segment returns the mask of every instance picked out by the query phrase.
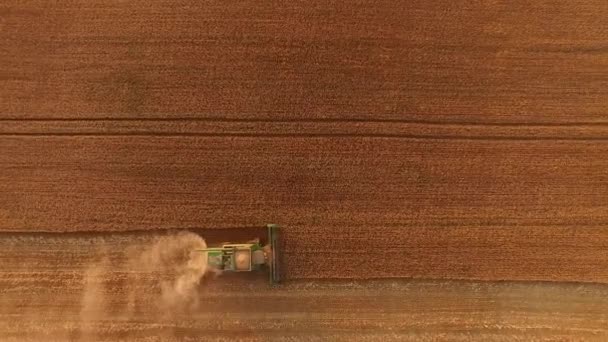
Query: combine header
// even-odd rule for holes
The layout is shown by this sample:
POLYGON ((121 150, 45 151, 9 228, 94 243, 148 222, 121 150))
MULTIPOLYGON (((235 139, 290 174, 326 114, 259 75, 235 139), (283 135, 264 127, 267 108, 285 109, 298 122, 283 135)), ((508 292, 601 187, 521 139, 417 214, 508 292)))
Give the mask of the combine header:
POLYGON ((266 269, 268 271, 270 283, 274 284, 280 281, 279 256, 278 246, 279 230, 278 225, 272 224, 267 224, 267 242, 263 245, 260 241, 260 237, 254 240, 241 243, 224 243, 217 247, 212 247, 204 249, 199 249, 196 251, 208 253, 208 267, 224 272, 249 272, 258 271, 266 269))

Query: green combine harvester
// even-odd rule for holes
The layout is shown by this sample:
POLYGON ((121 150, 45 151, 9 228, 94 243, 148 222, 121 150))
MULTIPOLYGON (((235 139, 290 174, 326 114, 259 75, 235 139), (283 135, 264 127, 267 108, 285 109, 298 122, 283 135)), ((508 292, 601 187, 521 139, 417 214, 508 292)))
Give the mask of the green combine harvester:
POLYGON ((224 272, 251 272, 265 269, 268 270, 270 283, 274 284, 280 281, 278 245, 278 239, 279 229, 278 225, 272 224, 267 224, 268 239, 267 244, 262 245, 259 238, 255 240, 244 243, 224 243, 218 247, 213 247, 202 249, 198 249, 199 252, 206 252, 208 257, 208 266, 214 269, 224 272))

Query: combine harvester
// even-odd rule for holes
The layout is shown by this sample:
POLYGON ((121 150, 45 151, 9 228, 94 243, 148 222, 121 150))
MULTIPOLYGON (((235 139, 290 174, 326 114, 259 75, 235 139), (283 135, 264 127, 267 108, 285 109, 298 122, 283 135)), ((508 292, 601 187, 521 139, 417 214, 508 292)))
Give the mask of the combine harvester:
POLYGON ((269 274, 269 280, 271 284, 275 284, 279 282, 280 278, 278 242, 279 234, 279 226, 274 224, 267 224, 267 231, 268 239, 266 244, 262 245, 259 238, 252 241, 241 243, 223 243, 218 247, 213 247, 195 250, 198 252, 203 252, 207 253, 208 259, 208 267, 212 268, 221 272, 251 272, 267 270, 269 274))

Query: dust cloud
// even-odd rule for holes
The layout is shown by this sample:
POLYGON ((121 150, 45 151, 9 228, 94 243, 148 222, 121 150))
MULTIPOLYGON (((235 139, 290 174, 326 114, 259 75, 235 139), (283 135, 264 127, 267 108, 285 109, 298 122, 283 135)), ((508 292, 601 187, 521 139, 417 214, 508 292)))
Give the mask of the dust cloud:
POLYGON ((195 233, 183 231, 166 233, 146 232, 92 234, 44 235, 18 234, 3 237, 0 241, 0 256, 3 261, 3 268, 0 277, 3 286, 0 290, 0 329, 4 335, 0 340, 6 340, 7 336, 21 336, 15 340, 26 340, 22 326, 27 323, 27 336, 34 341, 86 341, 101 340, 116 333, 114 324, 119 321, 150 328, 164 340, 174 339, 175 330, 187 317, 203 309, 202 287, 201 282, 210 271, 207 267, 207 254, 195 251, 206 247, 205 239, 195 233), (20 318, 17 322, 11 316, 18 312, 20 318))
POLYGON ((163 312, 171 312, 197 309, 199 304, 198 287, 201 280, 207 269, 207 253, 197 252, 195 250, 206 248, 206 244, 203 238, 198 235, 187 232, 181 232, 176 234, 158 238, 152 245, 140 251, 129 251, 129 261, 132 270, 156 275, 160 281, 156 284, 160 287, 160 293, 158 305, 163 312))
MULTIPOLYGON (((109 266, 109 261, 107 257, 102 257, 100 260, 88 266, 84 274, 84 287, 81 302, 81 307, 79 315, 79 327, 88 327, 96 321, 102 318, 106 309, 106 298, 103 283, 104 275, 109 266)), ((81 329, 81 340, 90 340, 95 337, 88 329, 81 329)))
MULTIPOLYGON (((199 284, 207 270, 207 254, 195 250, 206 248, 205 240, 198 235, 190 232, 177 232, 168 235, 133 241, 130 245, 125 246, 122 253, 117 256, 115 251, 99 250, 95 253, 99 256, 87 266, 83 276, 83 290, 81 304, 81 323, 91 322, 100 316, 110 305, 104 300, 105 294, 114 287, 120 287, 127 298, 117 299, 126 306, 114 314, 127 318, 142 312, 153 310, 163 317, 195 310, 199 307, 199 284), (107 274, 118 272, 124 276, 113 281, 107 274), (155 302, 150 302, 151 297, 156 298, 155 302), (155 296, 150 296, 151 292, 156 292, 155 296)), ((115 296, 110 296, 115 300, 115 296)))

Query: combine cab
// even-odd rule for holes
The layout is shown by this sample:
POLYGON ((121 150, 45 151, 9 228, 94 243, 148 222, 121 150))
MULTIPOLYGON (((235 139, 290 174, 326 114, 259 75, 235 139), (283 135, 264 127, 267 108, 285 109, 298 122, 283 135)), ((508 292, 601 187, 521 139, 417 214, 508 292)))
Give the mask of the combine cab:
POLYGON ((270 283, 273 284, 280 281, 278 254, 278 226, 273 224, 267 225, 268 237, 267 244, 262 245, 259 238, 254 240, 243 243, 225 243, 218 247, 215 247, 196 250, 202 252, 206 252, 208 256, 208 266, 214 269, 224 272, 248 272, 264 270, 268 270, 270 283))

